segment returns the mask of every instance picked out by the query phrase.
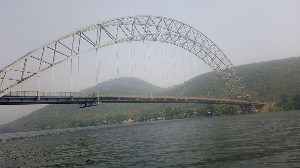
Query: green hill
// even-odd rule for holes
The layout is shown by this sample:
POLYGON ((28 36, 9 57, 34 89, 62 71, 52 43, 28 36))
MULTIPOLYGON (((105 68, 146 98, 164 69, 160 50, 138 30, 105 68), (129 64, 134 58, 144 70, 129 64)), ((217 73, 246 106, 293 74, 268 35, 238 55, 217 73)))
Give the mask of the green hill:
MULTIPOLYGON (((26 116, 10 123, 0 126, 0 132, 5 132, 26 131, 48 129, 73 127, 104 124, 119 122, 130 118, 136 121, 143 121, 161 117, 163 112, 165 117, 171 114, 173 118, 194 115, 194 111, 190 109, 202 108, 206 105, 192 104, 103 104, 101 105, 88 108, 78 108, 78 105, 49 105, 26 116)), ((282 100, 283 95, 291 95, 300 94, 300 57, 284 59, 238 66, 237 69, 248 88, 254 101, 265 102, 278 102, 282 100)), ((209 72, 196 77, 187 81, 183 84, 168 89, 164 89, 153 85, 139 79, 131 78, 120 78, 107 81, 82 91, 86 92, 97 92, 114 94, 147 94, 152 93, 166 95, 207 96, 209 91, 209 96, 217 98, 231 97, 230 92, 214 72, 209 72)), ((232 107, 221 107, 228 111, 232 110, 232 107)))
MULTIPOLYGON (((280 100, 281 95, 285 94, 289 94, 300 93, 300 57, 295 57, 291 58, 285 59, 249 64, 245 65, 237 66, 237 70, 244 81, 254 101, 261 102, 271 102, 280 100)), ((231 94, 227 88, 219 78, 214 72, 209 72, 196 77, 191 79, 183 84, 185 88, 185 94, 188 96, 204 96, 208 94, 208 89, 211 97, 219 98, 226 97, 231 97, 231 94)), ((168 90, 168 94, 173 95, 183 95, 184 93, 182 84, 168 90)))
POLYGON ((252 94, 252 97, 257 100, 263 102, 273 102, 274 100, 278 102, 281 98, 281 95, 288 94, 288 95, 298 93, 300 93, 300 57, 296 57, 292 58, 284 59, 266 62, 250 64, 236 67, 239 72, 247 85, 252 94))
POLYGON ((118 78, 107 81, 100 83, 95 86, 82 90, 84 92, 98 92, 106 94, 144 94, 159 93, 163 91, 164 89, 154 85, 146 82, 140 79, 129 77, 121 77, 123 78, 118 78))

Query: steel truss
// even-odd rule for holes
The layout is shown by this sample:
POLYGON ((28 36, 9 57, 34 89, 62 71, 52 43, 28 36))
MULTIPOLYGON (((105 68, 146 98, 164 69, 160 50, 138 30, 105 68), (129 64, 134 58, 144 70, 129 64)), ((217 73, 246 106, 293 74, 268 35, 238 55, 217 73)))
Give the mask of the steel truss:
POLYGON ((190 26, 178 21, 168 18, 152 16, 135 16, 115 19, 101 22, 79 29, 50 42, 23 56, 0 71, 0 97, 11 91, 15 87, 31 79, 41 73, 53 67, 63 63, 71 59, 82 55, 90 51, 118 43, 137 41, 158 41, 172 44, 182 48, 190 52, 201 59, 215 71, 231 92, 236 99, 245 100, 253 103, 249 93, 243 81, 235 68, 230 61, 225 55, 212 41, 199 31, 190 26))

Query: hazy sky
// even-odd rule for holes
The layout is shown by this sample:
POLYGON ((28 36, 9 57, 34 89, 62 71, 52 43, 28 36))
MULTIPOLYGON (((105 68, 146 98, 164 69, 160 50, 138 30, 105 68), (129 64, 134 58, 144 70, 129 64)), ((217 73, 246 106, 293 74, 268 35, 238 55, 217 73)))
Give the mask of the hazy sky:
POLYGON ((53 0, 49 1, 37 0, 15 1, 17 0, 1 0, 0 13, 1 20, 0 45, 1 68, 27 53, 54 39, 81 27, 101 21, 119 17, 137 15, 149 15, 162 16, 176 19, 194 27, 203 33, 216 43, 235 65, 291 57, 300 56, 300 18, 299 20, 300 12, 299 8, 300 1, 296 0, 211 0, 204 1, 194 0, 108 0, 89 0, 85 1, 79 0, 53 0))
MULTIPOLYGON (((185 23, 197 29, 211 39, 221 49, 234 65, 238 65, 284 58, 300 56, 300 9, 300 1, 296 0, 117 0, 53 0, 49 1, 37 0, 28 0, 24 1, 10 0, 0 0, 1 4, 0 9, 0 59, 0 69, 29 52, 57 38, 74 30, 97 22, 120 17, 136 15, 151 15, 172 18, 185 23)), ((120 54, 128 55, 131 51, 125 51, 128 45, 120 48, 120 54)), ((5 109, 0 106, 0 117, 7 114, 5 109)), ((163 50, 158 46, 150 45, 150 49, 163 50)), ((136 47, 145 47, 150 44, 145 44, 136 44, 136 47)), ((60 77, 55 77, 57 82, 60 77)), ((114 54, 114 50, 109 54, 114 54)), ((136 76, 133 72, 131 75, 136 76)), ((171 55, 171 51, 167 51, 171 55)))

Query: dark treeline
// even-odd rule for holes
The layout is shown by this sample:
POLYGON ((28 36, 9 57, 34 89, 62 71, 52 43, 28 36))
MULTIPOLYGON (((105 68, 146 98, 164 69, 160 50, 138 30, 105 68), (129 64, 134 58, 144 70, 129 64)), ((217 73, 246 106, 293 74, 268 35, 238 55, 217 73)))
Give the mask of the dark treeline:
MULTIPOLYGON (((58 118, 54 117, 50 118, 48 117, 36 116, 36 122, 30 124, 25 117, 19 124, 25 127, 12 127, 11 124, 5 124, 0 127, 0 133, 4 133, 24 131, 35 130, 45 130, 65 128, 76 127, 96 126, 100 125, 115 124, 119 124, 126 123, 129 119, 131 123, 132 122, 142 122, 162 120, 180 119, 187 118, 206 117, 210 116, 227 115, 233 115, 237 114, 241 112, 240 106, 228 105, 206 105, 200 104, 196 105, 190 104, 189 105, 183 104, 174 104, 170 105, 160 104, 161 107, 157 106, 156 107, 152 106, 152 110, 148 107, 143 109, 141 113, 126 112, 122 113, 117 113, 110 112, 110 115, 105 115, 100 111, 108 107, 103 106, 92 108, 91 112, 85 113, 80 112, 79 117, 73 116, 74 119, 66 118, 58 118), (94 115, 97 113, 102 114, 102 116, 98 115, 94 115)), ((69 115, 76 113, 71 111, 78 109, 78 107, 72 107, 69 111, 65 111, 66 114, 69 115)), ((115 109, 121 110, 116 107, 125 107, 121 105, 115 105, 115 109)), ((34 113, 28 118, 34 118, 35 114, 34 113)), ((142 105, 137 105, 137 108, 141 108, 142 105)))
MULTIPOLYGON (((133 122, 143 122, 150 121, 165 120, 178 119, 189 118, 202 117, 222 115, 234 115, 239 113, 241 109, 237 106, 229 105, 206 105, 206 106, 195 108, 189 108, 175 107, 173 108, 169 106, 166 108, 158 112, 144 113, 140 115, 120 115, 108 116, 105 118, 98 118, 82 121, 84 120, 76 120, 71 122, 70 127, 78 127, 93 126, 111 124, 120 124, 126 122, 127 120, 131 120, 133 122)), ((44 127, 42 124, 43 128, 40 129, 43 129, 44 127)))
POLYGON ((292 110, 300 110, 300 94, 285 94, 281 95, 281 97, 280 102, 275 106, 279 107, 279 110, 287 111, 292 110))
POLYGON ((153 113, 144 113, 140 115, 133 116, 119 115, 111 117, 107 117, 107 118, 104 122, 102 121, 99 123, 106 124, 122 123, 124 120, 131 119, 135 122, 142 122, 149 121, 164 120, 179 119, 188 118, 203 117, 215 115, 234 115, 239 113, 241 109, 237 106, 229 105, 206 105, 206 106, 194 108, 188 108, 176 107, 176 106, 173 108, 169 106, 162 110, 158 112, 153 113))

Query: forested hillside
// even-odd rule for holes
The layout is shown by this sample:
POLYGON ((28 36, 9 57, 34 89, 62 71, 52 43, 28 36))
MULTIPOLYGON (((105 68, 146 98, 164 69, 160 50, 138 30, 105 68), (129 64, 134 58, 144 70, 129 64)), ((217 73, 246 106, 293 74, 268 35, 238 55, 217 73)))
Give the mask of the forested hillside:
POLYGON ((274 101, 279 102, 282 95, 289 95, 293 94, 300 93, 300 57, 294 57, 296 58, 291 58, 266 62, 250 64, 237 67, 238 73, 239 71, 241 75, 248 87, 251 92, 252 97, 256 100, 263 102, 272 102, 274 101))
MULTIPOLYGON (((62 128, 95 125, 114 123, 121 122, 130 118, 136 121, 144 121, 163 117, 167 119, 187 117, 191 117, 197 114, 203 114, 207 111, 218 111, 221 107, 222 113, 230 114, 238 109, 231 106, 218 106, 218 110, 212 106, 193 104, 102 104, 102 105, 83 109, 78 107, 78 105, 49 105, 22 118, 0 127, 0 132, 5 132, 26 131, 48 129, 62 128)), ((248 88, 254 101, 263 102, 276 102, 280 109, 286 110, 300 108, 300 57, 284 59, 238 66, 237 69, 248 88)), ((93 87, 82 90, 85 92, 94 92, 124 94, 150 94, 150 93, 167 95, 206 96, 217 98, 231 97, 230 92, 214 72, 209 72, 196 77, 187 81, 183 85, 178 85, 172 88, 164 89, 153 85, 139 79, 131 78, 123 78, 115 79, 101 83, 93 87)))
MULTIPOLYGON (((271 61, 237 66, 237 70, 244 81, 254 101, 261 102, 272 102, 281 100, 281 96, 285 94, 289 95, 291 94, 300 93, 300 57, 291 58, 271 61)), ((182 85, 177 86, 173 88, 168 91, 169 94, 174 95, 178 94, 182 95, 186 94, 187 96, 208 95, 208 90, 211 97, 231 97, 231 94, 227 88, 219 78, 214 72, 209 72, 196 77, 186 82, 182 85), (183 88, 183 87, 185 87, 185 93, 183 88)))
POLYGON ((107 94, 135 94, 143 94, 147 95, 153 93, 159 93, 163 91, 164 91, 164 89, 154 85, 146 82, 140 79, 128 77, 124 77, 120 78, 114 79, 100 83, 95 86, 82 90, 84 92, 97 92, 107 94))

